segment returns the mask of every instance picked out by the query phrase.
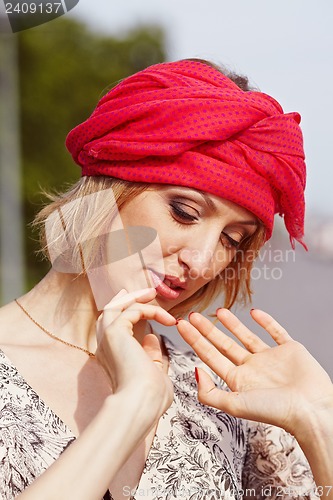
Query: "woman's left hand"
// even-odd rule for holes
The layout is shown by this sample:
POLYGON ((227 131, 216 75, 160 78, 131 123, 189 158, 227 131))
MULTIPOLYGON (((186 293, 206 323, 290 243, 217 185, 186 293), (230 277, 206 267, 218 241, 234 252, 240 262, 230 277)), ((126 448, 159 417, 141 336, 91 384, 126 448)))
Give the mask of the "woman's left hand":
POLYGON ((244 348, 212 324, 212 322, 199 313, 192 313, 189 322, 183 320, 178 322, 178 330, 182 337, 194 350, 202 360, 227 383, 231 392, 218 389, 209 375, 203 369, 198 369, 198 397, 200 402, 221 409, 234 416, 276 425, 295 435, 306 433, 313 423, 314 416, 322 414, 326 418, 327 414, 333 414, 333 385, 328 375, 302 344, 293 340, 285 330, 267 313, 256 309, 251 312, 252 318, 269 333, 277 345, 271 348, 244 325, 228 309, 219 309, 216 314, 221 323, 242 343, 244 348), (313 421, 307 422, 307 417, 313 421))

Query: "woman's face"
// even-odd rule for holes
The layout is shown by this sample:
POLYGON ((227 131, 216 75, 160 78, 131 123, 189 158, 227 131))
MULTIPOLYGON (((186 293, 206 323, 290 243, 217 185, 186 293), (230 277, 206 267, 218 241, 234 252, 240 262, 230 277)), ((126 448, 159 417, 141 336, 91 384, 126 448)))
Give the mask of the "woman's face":
MULTIPOLYGON (((157 231, 161 253, 161 257, 155 269, 152 262, 145 266, 144 273, 146 281, 141 287, 153 284, 158 292, 155 301, 167 311, 191 296, 203 286, 212 280, 227 267, 234 257, 241 242, 254 233, 257 227, 257 218, 245 209, 227 200, 189 188, 173 186, 166 186, 159 189, 149 189, 124 205, 120 210, 120 215, 123 226, 145 226, 157 231), (164 274, 161 270, 161 259, 164 270, 164 274)), ((127 268, 118 263, 111 279, 119 282, 119 288, 126 288, 129 292, 138 287, 139 280, 135 270, 127 268)), ((141 266, 141 278, 143 273, 141 266)))

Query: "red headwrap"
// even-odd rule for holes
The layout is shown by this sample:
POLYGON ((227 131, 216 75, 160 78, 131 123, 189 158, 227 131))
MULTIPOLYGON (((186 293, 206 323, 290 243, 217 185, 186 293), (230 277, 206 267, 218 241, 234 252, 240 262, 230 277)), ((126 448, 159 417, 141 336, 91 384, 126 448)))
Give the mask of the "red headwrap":
POLYGON ((267 230, 267 239, 271 236, 275 213, 283 214, 292 244, 294 239, 301 242, 304 225, 304 193, 306 172, 304 158, 302 134, 299 125, 301 116, 297 113, 284 114, 280 105, 272 97, 257 91, 246 92, 217 70, 201 62, 185 60, 154 65, 125 79, 102 98, 90 118, 72 130, 67 137, 66 144, 76 163, 82 166, 82 176, 104 175, 136 182, 159 183, 186 186, 210 193, 234 202, 249 210, 262 220, 267 230))

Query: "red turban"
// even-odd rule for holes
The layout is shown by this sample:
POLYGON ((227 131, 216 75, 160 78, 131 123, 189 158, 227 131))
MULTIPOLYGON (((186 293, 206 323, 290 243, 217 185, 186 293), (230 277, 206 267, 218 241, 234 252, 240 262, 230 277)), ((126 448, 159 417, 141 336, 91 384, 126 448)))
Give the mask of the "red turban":
POLYGON ((239 204, 257 216, 265 224, 267 239, 271 236, 275 213, 282 214, 293 245, 294 238, 301 242, 304 225, 304 193, 306 172, 299 114, 294 112, 285 114, 278 102, 266 94, 256 91, 243 91, 227 77, 214 68, 198 61, 184 61, 157 64, 126 78, 103 97, 90 117, 71 131, 67 137, 66 144, 76 163, 82 166, 82 176, 103 175, 136 182, 172 184, 189 187, 210 193, 239 204))

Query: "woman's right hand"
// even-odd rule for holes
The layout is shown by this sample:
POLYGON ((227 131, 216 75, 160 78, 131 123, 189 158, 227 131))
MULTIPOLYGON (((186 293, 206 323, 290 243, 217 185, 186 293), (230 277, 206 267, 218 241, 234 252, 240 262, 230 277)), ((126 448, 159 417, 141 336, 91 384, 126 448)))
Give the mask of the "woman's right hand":
POLYGON ((153 334, 145 335, 142 347, 133 336, 133 326, 141 320, 155 320, 166 326, 174 326, 177 320, 160 307, 147 303, 156 297, 156 289, 146 289, 130 293, 123 290, 106 306, 97 323, 97 345, 96 358, 102 364, 111 383, 114 394, 107 398, 97 414, 81 434, 42 475, 19 496, 23 500, 70 498, 80 498, 80 500, 97 500, 101 498, 121 468, 172 402, 173 396, 172 382, 162 368, 162 354, 157 337, 153 334))
POLYGON ((153 287, 129 293, 125 290, 121 290, 105 307, 97 322, 97 346, 96 356, 98 361, 102 365, 110 380, 114 394, 125 391, 129 398, 139 398, 149 412, 149 417, 153 422, 163 414, 170 405, 173 399, 173 386, 168 376, 163 370, 162 353, 158 338, 153 334, 145 335, 142 345, 133 337, 133 327, 141 320, 154 320, 166 326, 172 326, 176 324, 175 318, 162 308, 148 303, 156 297, 156 291, 153 287))

